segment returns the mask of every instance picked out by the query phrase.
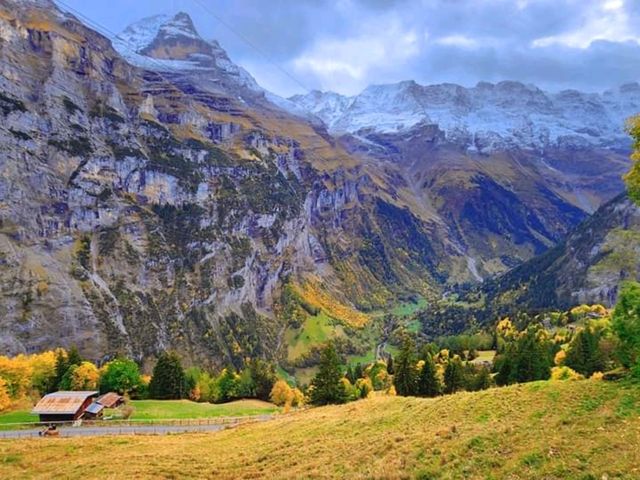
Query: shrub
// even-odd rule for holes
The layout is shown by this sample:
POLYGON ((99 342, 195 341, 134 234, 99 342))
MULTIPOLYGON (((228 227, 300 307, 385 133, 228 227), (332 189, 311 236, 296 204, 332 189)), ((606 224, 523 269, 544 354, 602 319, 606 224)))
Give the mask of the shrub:
POLYGON ((278 380, 274 385, 270 394, 270 398, 273 403, 279 406, 291 405, 295 399, 295 395, 293 389, 289 386, 287 382, 283 380, 278 380))
POLYGON ((0 412, 8 409, 11 405, 11 399, 8 392, 7 383, 1 376, 0 378, 0 412))
POLYGON ((556 366, 551 369, 551 380, 559 381, 568 380, 581 380, 585 377, 567 366, 556 366))

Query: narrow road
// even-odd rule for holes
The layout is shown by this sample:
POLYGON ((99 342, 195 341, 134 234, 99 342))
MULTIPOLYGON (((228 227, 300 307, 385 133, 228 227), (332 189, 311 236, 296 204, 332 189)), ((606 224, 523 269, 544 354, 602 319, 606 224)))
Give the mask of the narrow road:
POLYGON ((387 343, 390 335, 397 323, 397 318, 392 315, 385 316, 382 331, 382 335, 380 341, 376 346, 375 354, 376 360, 385 360, 390 354, 386 350, 387 343))
MULTIPOLYGON (((160 424, 150 425, 95 426, 77 427, 66 426, 58 428, 59 437, 66 437, 101 436, 110 435, 160 435, 172 433, 199 432, 213 432, 218 431, 244 423, 243 420, 229 423, 216 423, 205 425, 164 425, 160 424)), ((12 439, 34 437, 38 437, 43 427, 17 430, 0 430, 0 439, 12 439)), ((272 415, 264 415, 251 418, 251 420, 261 422, 270 420, 274 418, 272 415)))

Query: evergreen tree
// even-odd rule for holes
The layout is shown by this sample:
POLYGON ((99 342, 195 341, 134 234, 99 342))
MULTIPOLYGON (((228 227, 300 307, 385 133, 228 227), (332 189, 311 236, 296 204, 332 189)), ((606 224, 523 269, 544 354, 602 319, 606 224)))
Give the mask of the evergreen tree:
POLYGON ((490 373, 488 369, 483 366, 479 370, 473 378, 472 381, 471 390, 476 391, 487 389, 492 386, 492 381, 490 373))
POLYGON ((358 362, 355 367, 354 370, 354 376, 357 382, 357 379, 364 378, 364 370, 362 364, 358 362))
POLYGON ((513 363, 513 368, 510 383, 516 382, 521 383, 533 381, 549 379, 552 361, 549 344, 540 334, 540 328, 536 326, 529 326, 518 339, 515 357, 513 363))
POLYGON ((509 346, 503 346, 503 353, 497 356, 494 361, 494 371, 496 371, 495 379, 497 384, 503 386, 513 383, 514 373, 513 375, 514 367, 515 347, 511 345, 509 346))
POLYGON ((454 393, 463 389, 464 389, 465 383, 464 367, 459 356, 455 355, 446 365, 444 375, 444 389, 445 393, 454 393))
POLYGON ((396 359, 394 367, 395 372, 393 382, 397 394, 404 396, 416 395, 417 377, 415 346, 413 341, 409 336, 405 336, 400 353, 396 359))
POLYGON ((424 359, 424 364, 418 376, 417 385, 417 394, 421 396, 432 397, 441 394, 441 386, 440 381, 437 375, 435 363, 431 355, 428 354, 424 359))
POLYGON ((347 393, 343 379, 341 364, 333 342, 329 342, 322 352, 318 371, 311 384, 312 388, 310 398, 313 405, 339 404, 347 402, 347 393))
POLYGON ((345 376, 349 381, 351 384, 355 384, 357 380, 354 369, 351 364, 348 364, 346 371, 345 376))
POLYGON ((393 357, 390 354, 387 361, 387 370, 388 374, 393 375, 394 373, 393 357))
POLYGON ((54 380, 51 386, 51 391, 59 390, 62 384, 63 378, 65 374, 69 368, 68 358, 64 351, 60 349, 56 353, 55 376, 54 380))
POLYGON ((605 366, 603 356, 599 346, 599 336, 591 328, 587 327, 578 332, 570 344, 565 361, 565 365, 588 378, 597 371, 603 371, 605 366))
POLYGON ((277 380, 277 377, 274 364, 258 359, 254 359, 249 362, 248 366, 253 384, 254 392, 255 397, 268 402, 272 389, 277 380))
POLYGON ((67 362, 69 366, 79 366, 82 362, 83 360, 76 346, 74 346, 76 345, 72 346, 68 353, 67 362))
POLYGON ((634 282, 627 282, 623 286, 616 306, 613 315, 612 327, 619 340, 619 344, 616 353, 622 365, 628 368, 635 367, 636 373, 640 375, 640 283, 634 282))
POLYGON ((149 387, 149 392, 150 398, 157 399, 179 399, 186 398, 187 392, 186 378, 179 356, 174 352, 162 352, 154 368, 152 378, 149 387))

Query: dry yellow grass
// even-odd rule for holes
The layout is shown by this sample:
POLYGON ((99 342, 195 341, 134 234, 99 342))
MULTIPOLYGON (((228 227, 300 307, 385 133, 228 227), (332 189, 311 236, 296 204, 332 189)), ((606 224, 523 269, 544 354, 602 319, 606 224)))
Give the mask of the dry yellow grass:
POLYGON ((363 328, 369 321, 369 317, 353 308, 342 303, 320 286, 320 280, 314 277, 309 279, 301 286, 294 286, 298 295, 311 305, 325 311, 329 316, 350 326, 356 328, 363 328))
POLYGON ((418 478, 467 479, 510 478, 582 479, 597 478, 640 478, 640 387, 592 381, 573 382, 542 382, 474 393, 462 393, 433 400, 395 397, 377 397, 346 405, 313 409, 284 416, 272 422, 248 425, 218 433, 173 435, 160 437, 102 437, 91 439, 51 439, 7 440, 0 442, 0 478, 195 478, 418 478))

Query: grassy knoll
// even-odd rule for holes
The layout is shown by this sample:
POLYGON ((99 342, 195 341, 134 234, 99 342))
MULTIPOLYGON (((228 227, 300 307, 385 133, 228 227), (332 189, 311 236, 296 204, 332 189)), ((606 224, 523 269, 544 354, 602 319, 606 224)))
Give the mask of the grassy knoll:
POLYGON ((257 400, 240 400, 224 404, 197 403, 187 400, 134 400, 130 403, 135 409, 131 418, 137 420, 164 419, 191 419, 206 418, 226 416, 234 416, 255 415, 275 412, 277 408, 275 405, 257 400))
POLYGON ((640 478, 640 386, 592 381, 574 382, 540 382, 473 393, 464 393, 433 399, 377 397, 345 405, 312 409, 287 415, 270 422, 247 425, 217 433, 172 435, 160 437, 101 437, 93 439, 33 439, 0 441, 0 479, 61 477, 66 478, 320 478, 521 479, 530 478, 561 479, 640 478))
POLYGON ((321 312, 317 315, 308 317, 299 330, 289 330, 286 335, 286 340, 289 346, 288 351, 288 356, 289 360, 294 360, 302 356, 309 351, 312 346, 320 344, 331 338, 344 335, 343 327, 323 312, 321 312))
POLYGON ((9 424, 19 423, 38 422, 38 416, 30 413, 30 410, 17 410, 19 411, 14 411, 0 414, 0 430, 14 428, 9 424))

